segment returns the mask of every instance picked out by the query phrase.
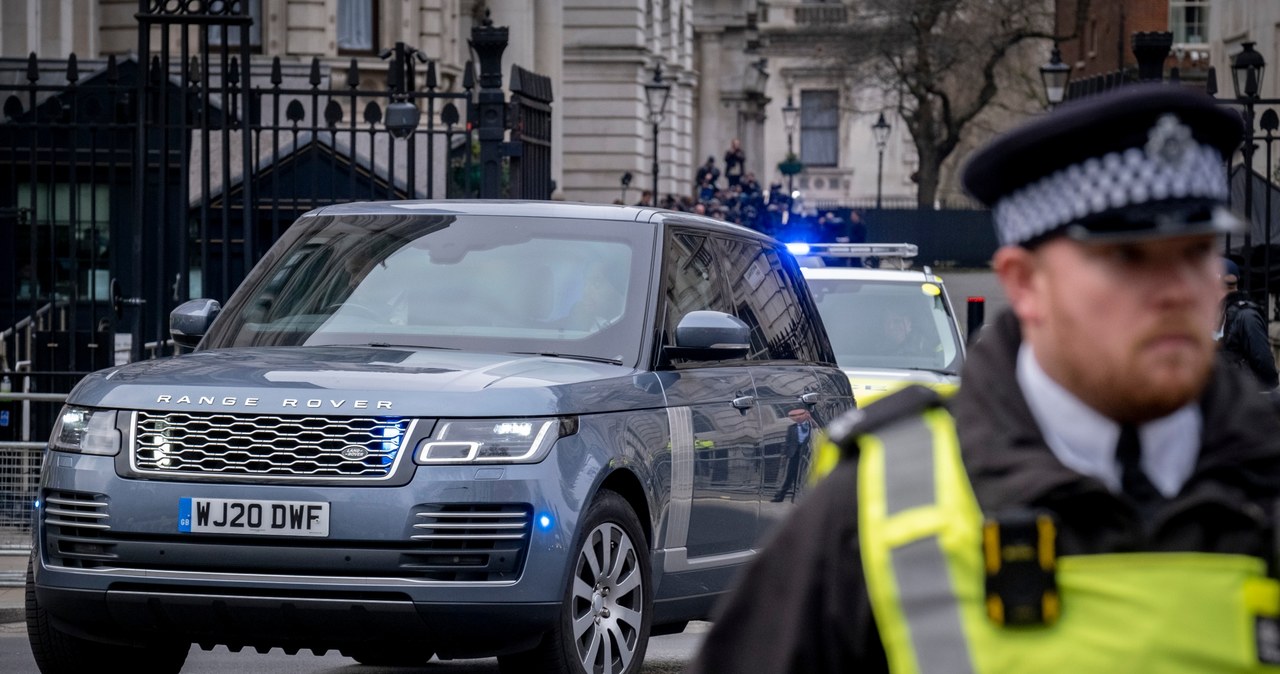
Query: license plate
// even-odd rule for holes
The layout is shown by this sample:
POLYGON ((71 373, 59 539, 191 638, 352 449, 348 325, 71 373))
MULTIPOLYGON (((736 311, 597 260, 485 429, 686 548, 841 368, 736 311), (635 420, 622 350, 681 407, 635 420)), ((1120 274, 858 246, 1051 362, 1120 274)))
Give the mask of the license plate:
POLYGON ((329 525, 329 502, 306 502, 182 497, 179 501, 178 528, 179 532, 327 537, 329 525))

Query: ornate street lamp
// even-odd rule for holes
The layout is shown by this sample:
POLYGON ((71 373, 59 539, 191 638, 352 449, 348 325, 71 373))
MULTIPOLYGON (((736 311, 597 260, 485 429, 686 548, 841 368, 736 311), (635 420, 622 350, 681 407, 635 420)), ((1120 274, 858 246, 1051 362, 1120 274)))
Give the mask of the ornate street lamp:
POLYGON ((1255 42, 1243 42, 1241 51, 1233 57, 1231 66, 1232 74, 1232 80, 1236 96, 1240 101, 1254 99, 1259 97, 1261 83, 1265 68, 1265 61, 1262 55, 1254 49, 1255 42))
POLYGON ((793 148, 793 138, 799 118, 799 108, 794 105, 791 95, 789 93, 786 104, 781 110, 787 137, 787 154, 783 162, 778 165, 779 170, 787 177, 787 196, 793 195, 793 176, 803 170, 803 164, 795 154, 793 148))
POLYGON ((670 93, 671 85, 663 80, 661 62, 655 66, 653 81, 644 85, 644 89, 649 118, 652 128, 654 147, 652 169, 653 179, 652 206, 656 206, 659 202, 659 134, 660 124, 665 114, 665 110, 670 93))
POLYGON ((1055 45, 1052 50, 1050 61, 1039 68, 1047 101, 1051 109, 1064 100, 1067 87, 1071 72, 1071 68, 1062 61, 1059 47, 1055 45))
MULTIPOLYGON (((1233 56, 1231 66, 1233 87, 1237 98, 1243 105, 1244 138, 1241 148, 1246 174, 1244 181, 1244 203, 1246 213, 1251 213, 1253 198, 1254 110, 1255 103, 1259 98, 1262 79, 1265 69, 1265 60, 1261 54, 1254 49, 1255 42, 1243 42, 1242 51, 1233 56)), ((1247 293, 1252 292, 1252 226, 1245 229, 1242 251, 1243 261, 1241 288, 1247 293)))
POLYGON ((877 189, 876 204, 877 211, 882 208, 882 190, 883 158, 891 126, 885 119, 882 111, 877 120, 871 127, 878 153, 877 189))

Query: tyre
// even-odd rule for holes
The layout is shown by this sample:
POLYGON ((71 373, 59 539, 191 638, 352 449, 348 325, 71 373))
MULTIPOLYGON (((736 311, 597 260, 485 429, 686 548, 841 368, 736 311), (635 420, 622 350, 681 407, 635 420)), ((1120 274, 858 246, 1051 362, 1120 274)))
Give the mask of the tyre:
POLYGON ((640 671, 647 645, 652 617, 652 592, 649 548, 637 517, 625 500, 615 492, 603 491, 593 501, 583 518, 558 624, 533 651, 499 657, 500 669, 507 674, 537 672, 587 674, 603 673, 632 674, 640 671))
POLYGON ((180 672, 185 662, 190 647, 189 643, 150 644, 134 647, 96 642, 71 635, 55 627, 44 609, 40 607, 36 595, 32 569, 35 551, 28 562, 25 585, 25 608, 28 637, 35 661, 43 674, 69 674, 96 671, 125 671, 149 674, 170 674, 180 672))
POLYGON ((412 667, 424 665, 432 658, 434 652, 430 647, 407 645, 383 645, 379 646, 366 646, 344 650, 343 654, 353 659, 359 664, 367 666, 390 667, 412 667))

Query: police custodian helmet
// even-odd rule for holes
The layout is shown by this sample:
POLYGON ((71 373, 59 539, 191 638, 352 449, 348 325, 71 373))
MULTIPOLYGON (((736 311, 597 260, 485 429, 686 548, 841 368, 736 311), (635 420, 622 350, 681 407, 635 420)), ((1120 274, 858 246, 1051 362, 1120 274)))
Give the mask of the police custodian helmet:
POLYGON ((1007 133, 975 152, 962 170, 962 183, 973 196, 991 208, 1000 244, 1030 246, 1061 234, 1079 240, 1124 240, 1239 231, 1245 224, 1227 210, 1228 186, 1226 163, 1241 141, 1243 129, 1240 112, 1216 104, 1210 96, 1177 84, 1137 84, 1061 105, 1053 111, 1007 133))

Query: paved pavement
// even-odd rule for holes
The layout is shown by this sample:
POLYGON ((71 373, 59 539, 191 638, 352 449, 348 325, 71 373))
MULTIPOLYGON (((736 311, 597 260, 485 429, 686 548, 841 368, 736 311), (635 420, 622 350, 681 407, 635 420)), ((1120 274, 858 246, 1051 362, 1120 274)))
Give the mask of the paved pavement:
POLYGON ((14 554, 9 550, 2 550, 0 554, 0 624, 19 622, 24 621, 24 602, 25 590, 23 586, 27 559, 26 554, 14 554))
POLYGON ((0 587, 0 624, 11 623, 16 623, 24 621, 24 587, 7 587, 0 587))

